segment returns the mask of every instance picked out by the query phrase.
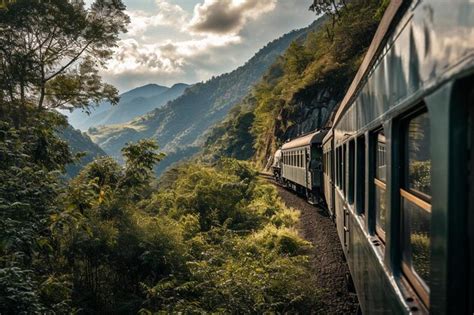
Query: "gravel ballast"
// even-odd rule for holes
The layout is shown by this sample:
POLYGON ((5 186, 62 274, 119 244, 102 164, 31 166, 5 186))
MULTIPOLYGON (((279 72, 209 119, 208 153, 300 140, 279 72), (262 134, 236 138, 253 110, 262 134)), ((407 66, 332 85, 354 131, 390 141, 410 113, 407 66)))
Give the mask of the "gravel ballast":
POLYGON ((299 231, 300 235, 313 244, 310 254, 311 263, 314 271, 315 286, 321 289, 322 293, 321 300, 322 308, 308 313, 329 314, 356 314, 358 309, 358 300, 356 294, 349 291, 347 281, 349 270, 344 258, 344 256, 334 223, 324 210, 308 203, 305 200, 294 193, 280 186, 268 176, 263 177, 275 185, 281 198, 287 206, 299 210, 301 214, 300 216, 299 231))

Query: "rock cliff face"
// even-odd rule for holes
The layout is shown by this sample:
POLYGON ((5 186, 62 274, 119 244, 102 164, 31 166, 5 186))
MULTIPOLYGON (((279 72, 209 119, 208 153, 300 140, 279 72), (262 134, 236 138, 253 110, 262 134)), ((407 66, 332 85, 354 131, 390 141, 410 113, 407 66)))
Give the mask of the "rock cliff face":
POLYGON ((288 127, 285 131, 278 135, 279 138, 283 139, 292 139, 314 130, 322 128, 325 126, 337 104, 342 100, 343 94, 337 91, 331 91, 327 89, 314 89, 308 88, 314 93, 307 93, 311 91, 306 91, 297 97, 297 101, 293 103, 294 112, 289 112, 285 111, 281 114, 284 115, 281 120, 290 120, 294 121, 294 125, 288 127))

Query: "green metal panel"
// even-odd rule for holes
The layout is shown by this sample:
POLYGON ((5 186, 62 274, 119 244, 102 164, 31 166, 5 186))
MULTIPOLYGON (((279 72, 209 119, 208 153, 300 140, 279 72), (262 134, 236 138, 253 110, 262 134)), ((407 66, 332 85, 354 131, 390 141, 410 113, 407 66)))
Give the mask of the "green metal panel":
POLYGON ((461 95, 466 94, 461 87, 463 83, 455 84, 450 82, 425 99, 428 107, 431 120, 432 143, 437 144, 432 146, 432 189, 433 193, 432 202, 432 266, 431 305, 433 314, 463 314, 467 312, 468 296, 469 291, 467 274, 469 270, 467 257, 468 249, 468 218, 467 214, 468 204, 467 148, 468 122, 467 104, 463 102, 461 95))

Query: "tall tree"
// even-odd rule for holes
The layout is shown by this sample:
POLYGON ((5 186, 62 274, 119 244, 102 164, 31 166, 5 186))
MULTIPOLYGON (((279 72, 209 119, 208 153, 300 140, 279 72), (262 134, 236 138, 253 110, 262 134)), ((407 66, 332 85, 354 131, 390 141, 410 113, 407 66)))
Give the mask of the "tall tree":
POLYGON ((126 32, 126 26, 129 22, 129 17, 124 13, 125 7, 121 0, 97 0, 87 9, 82 0, 52 0, 46 1, 32 0, 20 0, 7 5, 7 10, 0 10, 0 93, 1 115, 14 114, 17 124, 26 105, 39 109, 64 108, 82 108, 87 109, 90 104, 106 99, 113 103, 118 103, 118 91, 112 86, 103 82, 98 74, 99 68, 105 66, 106 62, 111 56, 119 38, 120 32, 126 32))

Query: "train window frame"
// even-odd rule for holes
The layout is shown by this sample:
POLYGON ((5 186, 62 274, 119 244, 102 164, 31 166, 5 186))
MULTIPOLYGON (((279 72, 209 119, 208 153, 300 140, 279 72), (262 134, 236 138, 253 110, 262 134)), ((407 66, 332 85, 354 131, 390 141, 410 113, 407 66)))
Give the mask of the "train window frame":
MULTIPOLYGON (((430 225, 432 219, 431 217, 432 213, 431 196, 410 187, 409 186, 409 152, 408 148, 409 142, 409 124, 416 118, 428 113, 427 107, 423 104, 415 110, 401 117, 400 122, 401 129, 400 133, 401 137, 400 150, 400 173, 401 177, 399 190, 401 222, 400 227, 401 259, 401 270, 403 275, 427 308, 430 304, 430 287, 414 268, 411 259, 411 245, 408 245, 410 232, 405 219, 404 201, 406 200, 409 204, 414 205, 430 214, 430 225)), ((431 235, 430 237, 430 248, 431 246, 431 235)), ((432 157, 430 151, 430 161, 432 157)), ((430 146, 432 145, 430 140, 430 146)))
POLYGON ((356 180, 355 188, 356 186, 355 197, 355 207, 358 214, 364 216, 366 209, 365 199, 366 187, 365 188, 366 180, 366 142, 365 133, 356 138, 356 161, 355 165, 356 169, 356 180))
POLYGON ((355 188, 355 182, 354 184, 355 178, 355 139, 351 139, 348 143, 348 157, 347 155, 348 163, 348 175, 347 173, 348 179, 347 185, 348 187, 348 192, 347 196, 348 202, 352 205, 354 204, 355 188))
MULTIPOLYGON (((372 150, 371 154, 373 155, 373 174, 372 178, 373 192, 371 198, 373 201, 372 205, 372 209, 374 220, 374 229, 375 233, 384 245, 386 240, 386 226, 382 227, 377 223, 377 219, 379 214, 377 210, 377 197, 377 188, 385 194, 385 198, 382 198, 386 201, 387 193, 387 178, 383 179, 377 177, 378 158, 383 156, 379 152, 379 135, 382 131, 385 135, 385 131, 383 126, 379 126, 379 127, 373 130, 371 134, 371 140, 373 143, 372 150)), ((386 146, 384 152, 386 153, 386 146)), ((386 163, 385 165, 386 169, 387 167, 386 163)), ((382 158, 383 162, 385 160, 382 158)), ((387 204, 384 205, 387 207, 387 204)), ((379 207, 380 210, 380 204, 379 207)), ((388 209, 385 210, 388 211, 388 209)))

